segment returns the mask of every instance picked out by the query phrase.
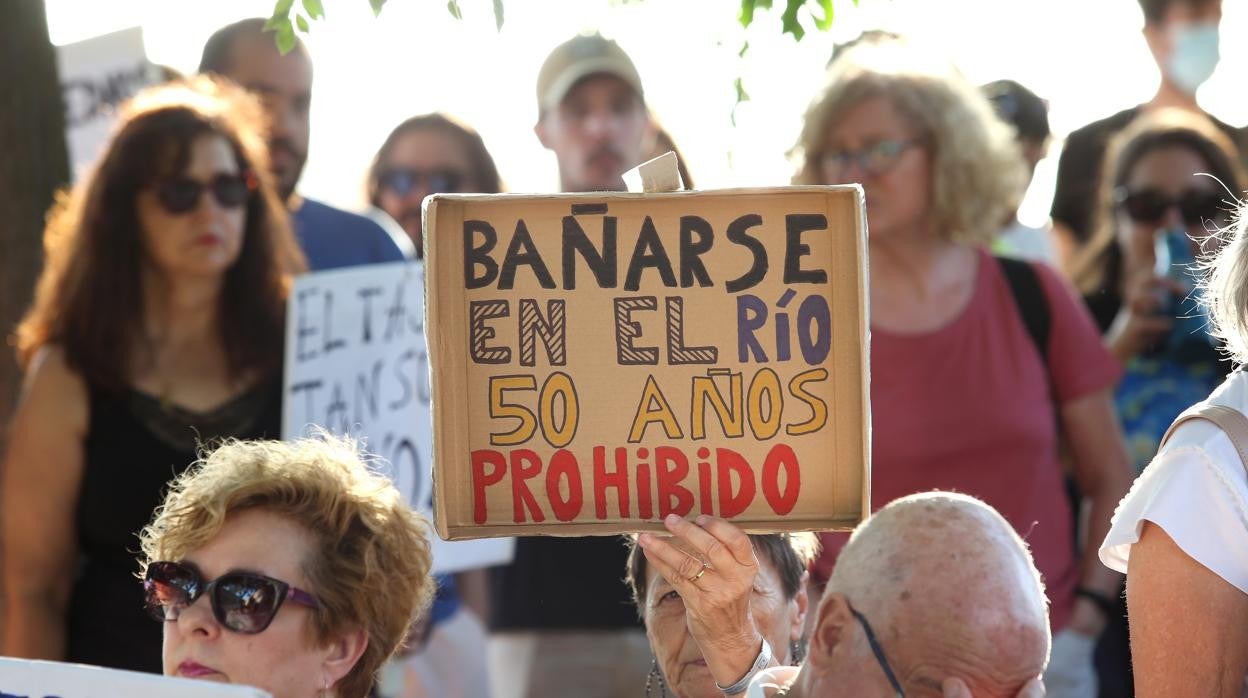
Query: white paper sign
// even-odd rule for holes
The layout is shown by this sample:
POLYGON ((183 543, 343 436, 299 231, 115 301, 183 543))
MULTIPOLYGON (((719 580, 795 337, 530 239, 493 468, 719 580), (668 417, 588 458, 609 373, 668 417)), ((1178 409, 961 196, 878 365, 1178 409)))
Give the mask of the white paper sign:
MULTIPOLYGON (((283 411, 283 438, 290 439, 307 436, 318 427, 340 435, 351 435, 361 440, 364 450, 378 457, 378 464, 416 509, 432 518, 432 427, 429 368, 424 329, 424 270, 420 262, 398 262, 309 273, 297 278, 288 304, 283 411)), ((511 559, 512 540, 448 543, 434 536, 434 572, 445 573, 502 563, 511 559)))
POLYGON ((159 696, 163 698, 269 698, 270 694, 256 688, 180 678, 165 677, 151 674, 56 662, 24 660, 0 657, 0 698, 133 698, 137 696, 159 696))
POLYGON ((79 179, 86 167, 95 161, 108 137, 114 122, 116 106, 145 87, 159 80, 157 68, 146 59, 141 29, 136 27, 58 47, 58 65, 65 108, 67 142, 74 178, 79 179))

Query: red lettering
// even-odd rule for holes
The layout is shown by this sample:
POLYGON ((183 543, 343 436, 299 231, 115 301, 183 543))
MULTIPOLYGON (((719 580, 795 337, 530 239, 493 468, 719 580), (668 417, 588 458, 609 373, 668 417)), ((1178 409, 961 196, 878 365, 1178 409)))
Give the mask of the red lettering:
POLYGON ((552 510, 559 521, 571 521, 579 515, 583 507, 582 480, 577 460, 573 454, 565 449, 559 449, 552 457, 547 469, 546 482, 546 491, 552 510), (566 498, 561 495, 559 483, 561 478, 566 479, 568 494, 566 498))
POLYGON ((688 475, 689 467, 687 458, 680 449, 669 446, 660 446, 655 449, 655 465, 658 488, 660 517, 665 517, 672 512, 684 517, 693 509, 694 499, 692 492, 680 484, 688 475))
POLYGON ((474 497, 474 520, 476 524, 483 524, 487 521, 488 513, 485 492, 486 488, 501 481, 506 471, 506 461, 504 457, 499 451, 488 449, 471 451, 470 457, 472 482, 474 497), (494 468, 487 473, 484 466, 489 465, 494 468))
POLYGON ((535 452, 529 449, 518 449, 512 451, 510 455, 512 478, 512 483, 514 522, 518 524, 526 522, 525 512, 526 506, 535 523, 542 523, 545 518, 534 496, 527 486, 526 481, 540 474, 542 467, 541 459, 535 452), (528 464, 527 468, 524 463, 528 464))
POLYGON ((776 444, 769 450, 764 463, 762 479, 764 497, 775 513, 779 515, 786 515, 795 507, 800 491, 800 469, 797 458, 792 448, 784 444, 776 444), (782 466, 785 471, 784 493, 779 491, 779 472, 782 466))
MULTIPOLYGON (((712 495, 711 470, 710 464, 704 460, 697 463, 699 482, 701 513, 708 515, 714 515, 712 495)), ((699 449, 699 457, 704 458, 701 454, 707 451, 704 449, 699 449)))
POLYGON ((610 488, 616 489, 619 512, 619 518, 626 519, 630 517, 630 503, 628 473, 628 454, 626 448, 615 448, 615 470, 609 473, 606 468, 605 447, 595 446, 593 450, 595 515, 600 521, 607 518, 606 490, 610 488))
POLYGON ((756 487, 754 474, 747 461, 735 451, 724 448, 716 448, 716 460, 720 517, 730 519, 743 513, 749 508, 756 493, 756 487), (733 490, 732 475, 735 475, 740 487, 734 495, 733 490))
POLYGON ((637 465, 637 480, 639 515, 642 520, 647 520, 653 518, 651 481, 649 464, 643 462, 637 465))

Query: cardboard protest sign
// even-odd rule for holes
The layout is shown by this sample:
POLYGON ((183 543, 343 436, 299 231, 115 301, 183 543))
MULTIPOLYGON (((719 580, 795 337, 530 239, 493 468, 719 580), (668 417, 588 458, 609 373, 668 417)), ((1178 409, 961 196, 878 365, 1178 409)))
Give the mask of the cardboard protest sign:
POLYGON ((0 698, 132 698, 136 696, 160 696, 164 698, 269 698, 269 693, 252 687, 189 679, 165 677, 146 673, 108 669, 91 666, 0 657, 0 698))
POLYGON ((659 529, 666 514, 718 514, 753 532, 852 528, 868 511, 870 469, 865 217, 860 187, 804 187, 660 194, 597 194, 550 196, 440 195, 426 201, 427 306, 434 403, 435 510, 440 534, 450 539, 510 535, 587 535, 659 529))
POLYGON ((96 159, 107 139, 115 119, 115 107, 143 88, 158 81, 158 69, 146 59, 141 28, 136 27, 57 47, 58 66, 65 109, 67 146, 75 179, 96 159))
MULTIPOLYGON (((378 465, 394 482, 406 500, 432 519, 430 378, 424 331, 423 265, 399 262, 303 274, 297 278, 288 304, 283 409, 283 438, 292 439, 309 435, 316 428, 361 439, 365 451, 379 457, 378 465)), ((451 545, 434 540, 434 572, 448 572, 506 562, 511 556, 511 541, 451 545)))

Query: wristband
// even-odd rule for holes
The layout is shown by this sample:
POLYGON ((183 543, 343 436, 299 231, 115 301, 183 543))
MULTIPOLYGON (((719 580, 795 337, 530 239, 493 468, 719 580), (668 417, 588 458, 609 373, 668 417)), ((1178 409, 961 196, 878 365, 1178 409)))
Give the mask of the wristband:
POLYGON ((1084 598, 1091 602, 1108 618, 1112 618, 1114 614, 1115 602, 1110 596, 1101 592, 1085 587, 1078 587, 1075 591, 1076 598, 1084 598))
POLYGON ((728 686, 723 686, 716 682, 715 687, 726 695, 738 695, 745 692, 751 679, 770 664, 773 658, 773 651, 766 639, 764 637, 759 654, 745 674, 734 683, 728 686))

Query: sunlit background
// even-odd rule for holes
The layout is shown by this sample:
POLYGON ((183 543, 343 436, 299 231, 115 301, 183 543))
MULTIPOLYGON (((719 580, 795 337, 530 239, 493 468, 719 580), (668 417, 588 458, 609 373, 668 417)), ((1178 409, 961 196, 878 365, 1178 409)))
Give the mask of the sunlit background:
MULTIPOLYGON (((578 31, 597 29, 620 42, 636 62, 647 91, 647 101, 678 144, 699 188, 786 184, 793 169, 786 158, 833 44, 856 36, 864 28, 887 28, 944 47, 973 82, 1015 78, 1049 101, 1056 140, 1019 214, 1035 225, 1047 215, 1061 136, 1082 124, 1149 99, 1159 79, 1141 35, 1142 17, 1136 0, 862 0, 857 8, 848 0, 837 0, 832 32, 811 31, 800 43, 780 33, 779 12, 760 12, 748 33, 736 21, 737 0, 504 0, 506 16, 501 31, 496 29, 491 0, 460 0, 464 19, 454 20, 443 0, 390 0, 379 18, 374 18, 366 0, 323 0, 328 19, 315 23, 306 39, 316 65, 310 155, 300 188, 304 194, 352 209, 363 205, 363 174, 377 147, 395 124, 414 114, 441 109, 458 116, 481 131, 511 191, 553 191, 557 185, 555 160, 534 138, 536 73, 548 50, 578 31), (734 110, 736 77, 740 77, 751 99, 734 110), (746 40, 750 48, 743 59, 737 56, 746 40)), ((149 60, 185 72, 195 70, 206 37, 229 21, 270 13, 273 0, 46 0, 51 40, 58 45, 130 27, 141 26, 149 60)), ((1242 82, 1232 80, 1248 66, 1248 44, 1231 39, 1248 35, 1248 10, 1243 2, 1226 2, 1222 30, 1222 63, 1198 96, 1205 109, 1235 126, 1248 123, 1248 102, 1242 82)))

